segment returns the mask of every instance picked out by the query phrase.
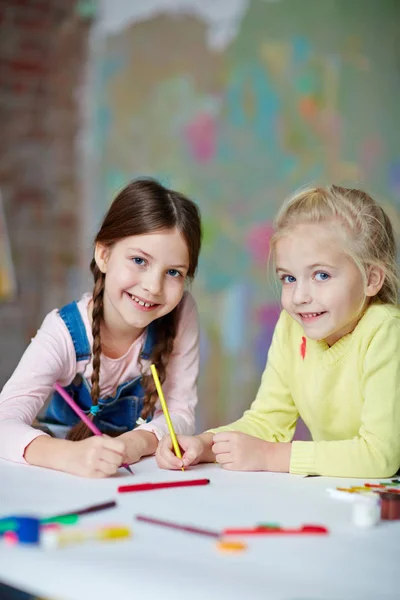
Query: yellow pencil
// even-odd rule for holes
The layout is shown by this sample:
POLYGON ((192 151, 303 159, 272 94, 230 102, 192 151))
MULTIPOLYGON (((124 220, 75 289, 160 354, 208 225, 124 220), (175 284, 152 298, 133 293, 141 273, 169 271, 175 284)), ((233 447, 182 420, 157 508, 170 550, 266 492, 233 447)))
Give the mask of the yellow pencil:
MULTIPOLYGON (((173 446, 175 453, 178 458, 182 460, 182 455, 180 449, 172 423, 170 417, 168 409, 162 389, 161 385, 156 368, 153 363, 150 368, 152 373, 155 384, 160 401, 165 418, 167 423, 173 446)), ((184 467, 182 465, 182 471, 184 471, 184 467)))

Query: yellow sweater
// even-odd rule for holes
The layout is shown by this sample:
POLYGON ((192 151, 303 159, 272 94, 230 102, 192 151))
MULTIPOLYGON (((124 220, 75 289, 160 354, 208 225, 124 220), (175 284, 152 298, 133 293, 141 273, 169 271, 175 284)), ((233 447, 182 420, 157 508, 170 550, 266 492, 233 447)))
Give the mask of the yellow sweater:
POLYGON ((287 442, 292 439, 299 414, 310 430, 313 441, 292 441, 290 473, 366 478, 391 477, 400 468, 400 307, 377 303, 369 307, 352 333, 345 336, 330 348, 325 341, 314 341, 304 337, 303 328, 283 310, 280 316, 269 352, 267 364, 256 399, 239 421, 214 431, 237 430, 271 442, 287 442))

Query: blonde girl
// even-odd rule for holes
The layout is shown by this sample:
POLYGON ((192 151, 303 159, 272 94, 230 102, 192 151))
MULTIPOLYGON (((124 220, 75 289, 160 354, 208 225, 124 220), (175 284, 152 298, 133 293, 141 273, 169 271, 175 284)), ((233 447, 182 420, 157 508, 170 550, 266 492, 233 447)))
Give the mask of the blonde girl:
MULTIPOLYGON (((396 247, 392 225, 384 210, 365 192, 333 185, 326 188, 314 188, 303 191, 288 200, 278 213, 272 245, 272 257, 281 288, 282 313, 276 327, 266 366, 256 399, 240 420, 225 427, 194 437, 181 436, 178 441, 186 451, 183 457, 184 465, 217 460, 225 469, 291 472, 295 474, 355 477, 390 477, 400 467, 400 310, 397 305, 399 282, 396 261, 396 247), (311 431, 312 441, 291 441, 299 415, 311 431)), ((179 468, 180 463, 170 450, 171 445, 167 436, 160 444, 157 453, 159 465, 164 468, 179 468)))

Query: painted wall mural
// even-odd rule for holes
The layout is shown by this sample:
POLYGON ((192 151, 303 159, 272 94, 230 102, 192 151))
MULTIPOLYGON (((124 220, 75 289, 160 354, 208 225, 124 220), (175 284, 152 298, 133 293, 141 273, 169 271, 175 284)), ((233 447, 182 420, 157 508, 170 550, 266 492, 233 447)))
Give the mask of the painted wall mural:
POLYGON ((393 219, 400 239, 400 141, 397 128, 400 87, 396 25, 400 20, 399 4, 391 0, 332 0, 274 1, 217 0, 208 2, 182 0, 130 2, 114 1, 112 11, 104 1, 97 32, 93 66, 94 140, 98 158, 98 175, 93 195, 95 214, 100 217, 119 188, 136 176, 151 175, 193 197, 200 205, 204 220, 204 245, 198 278, 194 287, 201 315, 202 345, 201 406, 199 413, 199 429, 238 417, 255 397, 279 309, 279 290, 267 277, 269 241, 273 216, 285 196, 304 185, 332 182, 364 187, 384 203, 393 219))

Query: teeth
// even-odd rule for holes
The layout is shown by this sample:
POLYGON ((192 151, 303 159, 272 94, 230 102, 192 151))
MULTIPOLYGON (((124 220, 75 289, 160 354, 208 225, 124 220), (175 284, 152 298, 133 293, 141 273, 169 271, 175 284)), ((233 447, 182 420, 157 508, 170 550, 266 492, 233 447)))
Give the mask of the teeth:
POLYGON ((131 298, 137 303, 141 306, 146 307, 150 307, 154 306, 154 303, 150 303, 144 302, 138 298, 132 295, 131 294, 131 298))
POLYGON ((308 317, 314 317, 318 316, 323 313, 303 313, 303 315, 302 316, 307 318, 308 317))

